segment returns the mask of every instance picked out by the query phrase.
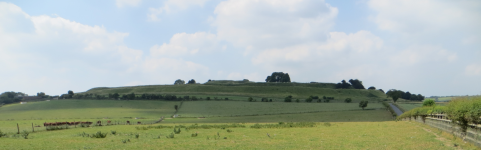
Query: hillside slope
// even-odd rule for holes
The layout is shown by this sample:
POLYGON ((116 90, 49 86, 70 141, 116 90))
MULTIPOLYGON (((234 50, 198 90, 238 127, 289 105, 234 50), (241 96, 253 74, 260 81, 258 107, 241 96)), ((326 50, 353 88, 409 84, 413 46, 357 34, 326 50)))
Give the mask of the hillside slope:
POLYGON ((310 84, 288 83, 272 83, 268 84, 264 83, 250 83, 248 84, 197 84, 175 85, 154 85, 142 86, 120 87, 107 88, 105 87, 92 89, 80 94, 91 94, 106 95, 115 93, 124 94, 134 93, 139 94, 147 93, 152 94, 168 94, 198 96, 243 96, 275 98, 281 99, 289 95, 292 95, 294 99, 304 99, 311 95, 322 97, 324 96, 331 97, 335 97, 336 100, 343 100, 346 98, 353 98, 354 102, 360 100, 383 100, 386 96, 383 92, 376 90, 354 89, 335 89, 329 84, 310 84))

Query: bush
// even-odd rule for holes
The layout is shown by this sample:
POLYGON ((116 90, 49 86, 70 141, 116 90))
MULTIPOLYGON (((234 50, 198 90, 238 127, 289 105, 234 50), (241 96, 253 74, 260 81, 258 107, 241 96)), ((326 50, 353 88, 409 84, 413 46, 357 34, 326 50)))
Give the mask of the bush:
POLYGON ((23 131, 21 136, 25 138, 23 139, 28 139, 29 132, 28 132, 25 130, 23 131))
POLYGON ((99 131, 95 134, 93 134, 92 133, 91 138, 105 138, 107 135, 107 133, 101 133, 101 131, 99 131))
POLYGON ((169 134, 171 135, 166 136, 166 138, 174 138, 174 133, 169 134))
POLYGON ((435 105, 435 101, 431 99, 428 99, 423 101, 423 106, 434 106, 435 105))
POLYGON ((206 97, 206 100, 210 100, 210 97, 206 97))
POLYGON ((180 134, 181 133, 181 129, 179 127, 177 131, 175 127, 174 129, 174 133, 176 134, 180 134))
POLYGON ((0 139, 2 137, 6 137, 7 135, 8 134, 4 133, 0 130, 0 139))
POLYGON ((249 102, 252 102, 253 100, 252 96, 251 98, 250 96, 248 99, 249 102))
POLYGON ((196 133, 192 133, 191 136, 192 137, 197 137, 198 135, 197 131, 196 133))
POLYGON ((111 130, 111 134, 116 135, 116 131, 111 130))
POLYGON ((311 127, 316 127, 316 123, 312 122, 304 122, 292 123, 292 122, 290 123, 268 124, 258 124, 258 123, 251 126, 250 128, 258 129, 265 128, 294 128, 311 127))
POLYGON ((285 96, 284 102, 292 102, 292 96, 290 95, 286 97, 285 96))
POLYGON ((352 102, 352 99, 351 98, 347 98, 346 97, 345 102, 348 103, 352 102))

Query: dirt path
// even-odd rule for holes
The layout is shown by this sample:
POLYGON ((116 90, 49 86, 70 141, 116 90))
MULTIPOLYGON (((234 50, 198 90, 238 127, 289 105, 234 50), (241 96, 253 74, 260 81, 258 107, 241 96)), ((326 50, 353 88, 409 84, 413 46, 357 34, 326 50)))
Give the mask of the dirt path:
POLYGON ((456 148, 454 145, 451 140, 450 140, 438 135, 438 134, 434 132, 429 129, 423 128, 425 127, 417 126, 421 128, 427 132, 431 133, 437 137, 435 139, 440 141, 443 142, 444 146, 450 147, 455 149, 458 150, 462 150, 462 148, 458 146, 456 148))

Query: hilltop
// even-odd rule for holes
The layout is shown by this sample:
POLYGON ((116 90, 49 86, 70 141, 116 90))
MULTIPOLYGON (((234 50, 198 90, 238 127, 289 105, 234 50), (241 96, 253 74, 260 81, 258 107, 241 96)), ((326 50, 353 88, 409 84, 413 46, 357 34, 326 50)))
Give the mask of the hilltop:
POLYGON ((384 93, 378 90, 358 89, 336 89, 334 83, 260 83, 245 81, 235 81, 223 80, 221 81, 211 81, 204 84, 193 84, 171 85, 148 85, 140 86, 118 87, 103 87, 93 88, 85 92, 79 93, 77 94, 88 94, 105 95, 117 93, 121 95, 135 93, 136 95, 143 94, 172 94, 178 96, 196 96, 200 97, 215 96, 222 96, 231 97, 235 100, 247 100, 247 97, 262 98, 262 97, 280 100, 289 95, 293 96, 293 99, 297 99, 304 100, 310 96, 329 97, 333 97, 337 100, 343 100, 346 98, 351 98, 355 101, 362 100, 383 100, 386 96, 384 93))

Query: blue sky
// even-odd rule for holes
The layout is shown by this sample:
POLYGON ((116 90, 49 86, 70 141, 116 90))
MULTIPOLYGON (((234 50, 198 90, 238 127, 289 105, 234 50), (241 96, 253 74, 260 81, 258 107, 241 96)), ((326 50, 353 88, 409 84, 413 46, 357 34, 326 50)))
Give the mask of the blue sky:
POLYGON ((397 89, 423 95, 474 95, 481 94, 481 11, 481 2, 473 0, 450 1, 418 0, 395 0, 391 1, 375 0, 341 1, 325 0, 184 0, 146 1, 142 0, 109 0, 101 1, 0 1, 0 91, 18 91, 30 94, 41 92, 52 95, 59 95, 68 91, 81 92, 94 87, 110 87, 140 85, 171 84, 177 79, 189 80, 194 79, 202 84, 209 79, 248 80, 262 82, 271 72, 280 71, 289 73, 292 81, 301 82, 317 81, 337 83, 344 79, 360 79, 366 87, 373 86, 386 90, 397 89))

